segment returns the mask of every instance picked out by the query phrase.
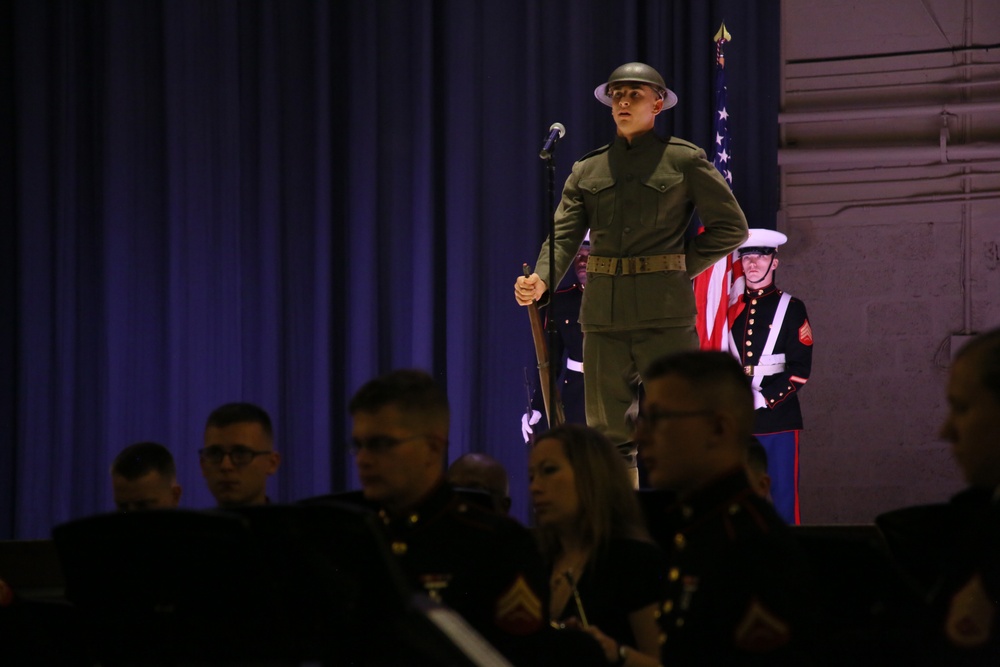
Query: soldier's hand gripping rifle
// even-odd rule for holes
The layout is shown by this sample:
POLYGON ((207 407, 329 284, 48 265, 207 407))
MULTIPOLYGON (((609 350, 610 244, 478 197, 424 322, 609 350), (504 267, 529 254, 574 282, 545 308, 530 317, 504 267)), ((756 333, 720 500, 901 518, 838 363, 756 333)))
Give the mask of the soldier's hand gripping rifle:
MULTIPOLYGON (((550 362, 548 349, 537 303, 532 301, 527 307, 534 345, 539 376, 539 388, 542 393, 544 407, 549 428, 553 428, 565 422, 561 401, 557 389, 550 383, 550 362)), ((528 264, 523 264, 524 276, 530 276, 532 272, 528 264)))

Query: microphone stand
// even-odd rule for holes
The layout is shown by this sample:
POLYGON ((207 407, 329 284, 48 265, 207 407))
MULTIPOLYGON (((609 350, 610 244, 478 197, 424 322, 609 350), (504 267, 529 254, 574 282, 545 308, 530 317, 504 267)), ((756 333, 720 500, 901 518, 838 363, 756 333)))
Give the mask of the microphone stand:
MULTIPOLYGON (((556 408, 559 404, 559 394, 557 388, 557 370, 555 360, 550 356, 555 347, 556 336, 555 319, 556 286, 555 267, 555 228, 554 213, 555 177, 554 146, 545 158, 547 177, 547 195, 546 214, 548 222, 549 256, 548 275, 545 279, 548 285, 549 299, 549 308, 546 329, 549 354, 549 405, 552 406, 549 429, 559 425, 550 422, 559 420, 553 418, 558 414, 562 414, 562 410, 556 408)), ((560 358, 558 365, 562 366, 560 358)))

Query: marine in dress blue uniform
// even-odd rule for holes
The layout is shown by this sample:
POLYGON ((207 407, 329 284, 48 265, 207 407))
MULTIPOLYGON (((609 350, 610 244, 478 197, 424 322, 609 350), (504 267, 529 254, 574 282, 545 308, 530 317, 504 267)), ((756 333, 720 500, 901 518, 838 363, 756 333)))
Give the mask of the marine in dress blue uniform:
POLYGON ((641 456, 653 488, 674 494, 675 501, 659 510, 646 506, 651 533, 666 553, 667 574, 665 601, 661 609, 661 665, 805 665, 814 647, 816 625, 815 586, 805 555, 772 505, 752 490, 745 472, 746 445, 753 423, 753 399, 749 381, 735 359, 723 351, 692 351, 664 357, 646 369, 643 407, 637 432, 641 456))
POLYGON ((768 229, 751 229, 749 238, 738 250, 744 272, 745 288, 731 325, 730 349, 752 379, 756 407, 753 433, 766 449, 773 501, 778 512, 788 524, 800 524, 799 491, 799 438, 803 423, 798 394, 811 372, 813 336, 805 305, 802 301, 778 289, 772 280, 778 264, 776 249, 788 240, 784 234, 768 229))
POLYGON ((412 587, 453 608, 507 656, 518 655, 546 625, 547 578, 541 557, 528 530, 511 519, 461 498, 443 478, 451 416, 446 393, 428 372, 403 369, 380 376, 363 385, 349 402, 354 457, 365 503, 379 511, 391 549, 412 587))
POLYGON ((954 358, 947 387, 948 414, 939 435, 946 440, 969 487, 945 505, 916 506, 880 516, 877 521, 898 561, 924 585, 926 623, 915 632, 920 655, 906 664, 964 666, 1000 665, 1000 420, 1000 329, 994 329, 968 342, 954 358))
POLYGON ((667 555, 666 593, 660 616, 663 664, 698 665, 793 665, 810 664, 807 658, 816 614, 805 592, 813 585, 804 554, 771 505, 752 490, 743 469, 736 469, 689 498, 663 509, 659 516, 652 516, 653 533, 667 555))
POLYGON ((509 636, 520 636, 537 632, 544 624, 547 577, 533 537, 526 529, 513 520, 470 502, 456 493, 448 483, 442 483, 429 495, 403 515, 393 515, 383 509, 378 509, 392 550, 413 588, 456 610, 474 627, 499 646, 505 647, 509 636))

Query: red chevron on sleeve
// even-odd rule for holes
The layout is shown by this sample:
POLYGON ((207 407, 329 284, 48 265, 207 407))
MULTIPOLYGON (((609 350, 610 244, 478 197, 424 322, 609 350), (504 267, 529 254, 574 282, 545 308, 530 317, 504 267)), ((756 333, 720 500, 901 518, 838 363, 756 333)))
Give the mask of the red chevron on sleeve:
POLYGON ((812 329, 807 319, 798 330, 798 338, 801 343, 808 346, 812 346, 813 342, 812 329))

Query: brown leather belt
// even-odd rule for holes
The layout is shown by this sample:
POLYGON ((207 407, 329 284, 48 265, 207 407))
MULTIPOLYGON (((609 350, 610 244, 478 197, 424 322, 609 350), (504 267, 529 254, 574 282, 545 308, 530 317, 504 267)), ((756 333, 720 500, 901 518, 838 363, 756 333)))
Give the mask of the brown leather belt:
POLYGON ((612 275, 626 275, 667 271, 684 271, 686 267, 685 254, 663 254, 661 255, 626 257, 622 258, 612 257, 602 257, 590 255, 587 264, 587 272, 612 275))

